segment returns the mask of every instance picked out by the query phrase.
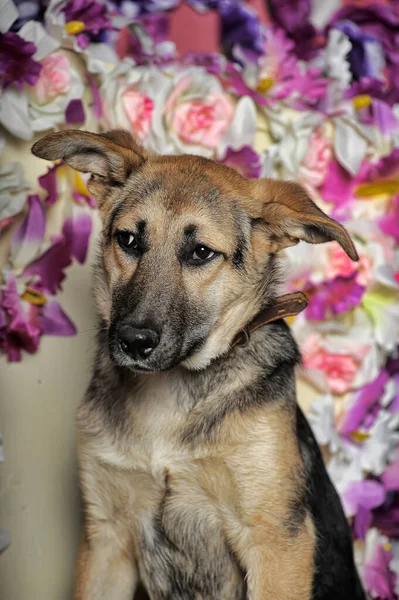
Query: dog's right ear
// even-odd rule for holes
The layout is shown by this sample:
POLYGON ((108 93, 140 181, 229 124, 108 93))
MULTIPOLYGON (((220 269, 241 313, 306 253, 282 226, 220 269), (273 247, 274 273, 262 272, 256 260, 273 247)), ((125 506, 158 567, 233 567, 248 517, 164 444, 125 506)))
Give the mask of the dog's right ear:
POLYGON ((148 157, 145 151, 133 138, 127 131, 115 130, 102 134, 98 134, 77 130, 64 130, 66 131, 52 133, 44 137, 33 145, 32 152, 35 156, 48 160, 56 160, 61 159, 70 166, 79 171, 92 174, 88 188, 100 205, 106 189, 110 187, 121 187, 131 173, 146 161, 148 157))

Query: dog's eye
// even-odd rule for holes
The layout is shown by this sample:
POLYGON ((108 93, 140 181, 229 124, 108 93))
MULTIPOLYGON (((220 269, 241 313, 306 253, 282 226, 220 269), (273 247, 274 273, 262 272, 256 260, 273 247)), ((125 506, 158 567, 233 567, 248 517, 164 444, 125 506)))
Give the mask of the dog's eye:
POLYGON ((135 237, 131 232, 125 231, 118 231, 116 236, 117 238, 118 243, 121 248, 125 250, 138 250, 138 245, 137 241, 135 237))
POLYGON ((214 251, 207 247, 203 245, 198 245, 194 250, 194 251, 192 255, 192 261, 195 262, 204 262, 209 260, 214 257, 216 253, 214 251))

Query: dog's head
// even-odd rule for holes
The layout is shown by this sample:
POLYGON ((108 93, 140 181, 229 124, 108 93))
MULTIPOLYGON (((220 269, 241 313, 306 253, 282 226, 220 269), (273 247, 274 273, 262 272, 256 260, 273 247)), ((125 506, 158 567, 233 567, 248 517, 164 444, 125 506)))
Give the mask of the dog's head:
POLYGON ((96 296, 100 312, 108 327, 111 355, 117 363, 137 371, 156 371, 169 369, 178 364, 191 368, 203 368, 214 358, 226 352, 236 333, 276 294, 276 252, 304 240, 314 244, 337 240, 353 261, 358 259, 354 245, 344 228, 323 213, 297 184, 271 180, 247 180, 229 168, 198 156, 151 156, 126 132, 118 130, 99 135, 78 131, 65 131, 48 135, 33 146, 33 154, 49 160, 62 159, 73 168, 91 174, 89 189, 97 201, 103 222, 101 261, 97 268, 96 296))

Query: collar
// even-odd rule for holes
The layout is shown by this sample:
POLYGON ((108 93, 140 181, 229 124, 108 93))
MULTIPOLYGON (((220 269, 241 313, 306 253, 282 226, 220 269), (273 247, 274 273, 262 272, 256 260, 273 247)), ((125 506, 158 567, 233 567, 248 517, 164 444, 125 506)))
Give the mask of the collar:
POLYGON ((231 344, 231 348, 237 345, 244 346, 249 342, 250 335, 256 330, 271 322, 284 318, 297 315, 305 309, 308 303, 306 296, 301 292, 294 292, 296 293, 285 294, 274 299, 273 303, 269 305, 257 314, 252 321, 243 328, 234 338, 231 344))

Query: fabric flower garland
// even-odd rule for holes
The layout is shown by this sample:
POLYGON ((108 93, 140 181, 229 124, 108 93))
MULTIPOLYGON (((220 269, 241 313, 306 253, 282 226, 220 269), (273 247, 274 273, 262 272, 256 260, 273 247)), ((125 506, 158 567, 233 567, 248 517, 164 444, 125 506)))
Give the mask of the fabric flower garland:
MULTIPOLYGON (((89 0, 57 0, 22 3, 3 0, 0 34, 0 122, 6 133, 0 145, 3 153, 7 136, 29 141, 40 132, 72 126, 101 130, 121 126, 131 131, 149 150, 161 153, 195 153, 229 165, 247 177, 277 177, 299 181, 322 208, 349 228, 361 260, 353 264, 336 243, 315 248, 300 244, 284 255, 290 288, 304 290, 309 299, 308 309, 291 323, 303 353, 304 367, 298 375, 320 393, 309 416, 318 441, 329 453, 329 470, 351 521, 361 575, 371 597, 391 600, 399 597, 399 95, 399 2, 371 2, 315 3, 306 0, 268 1, 271 23, 262 24, 253 9, 238 0, 189 0, 189 4, 200 12, 217 11, 224 54, 194 54, 180 58, 168 36, 168 16, 180 0, 89 0)), ((85 262, 95 206, 82 177, 60 162, 39 175, 37 182, 27 182, 22 163, 11 161, 0 166, 0 232, 9 250, 0 274, 0 348, 9 361, 21 360, 26 352, 37 352, 42 335, 73 335, 77 329, 56 298, 70 264, 85 262), (51 224, 54 210, 58 214, 56 231, 51 224)))

